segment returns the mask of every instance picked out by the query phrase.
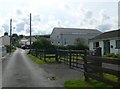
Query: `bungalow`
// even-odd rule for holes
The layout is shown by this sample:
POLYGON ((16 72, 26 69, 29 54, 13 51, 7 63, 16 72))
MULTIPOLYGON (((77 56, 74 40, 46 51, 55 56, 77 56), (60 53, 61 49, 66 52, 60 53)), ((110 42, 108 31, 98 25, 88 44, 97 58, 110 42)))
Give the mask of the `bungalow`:
POLYGON ((103 33, 89 40, 89 46, 90 50, 94 51, 97 47, 101 47, 102 49, 102 55, 109 53, 111 53, 120 54, 120 29, 116 30, 115 30, 103 33))
MULTIPOLYGON (((29 48, 30 44, 30 38, 28 39, 24 37, 20 40, 19 44, 21 45, 21 48, 29 48)), ((34 37, 31 37, 31 44, 34 44, 32 43, 38 40, 34 37)))
POLYGON ((95 29, 87 29, 73 28, 57 28, 55 27, 52 32, 50 36, 50 39, 53 45, 74 45, 74 43, 77 38, 81 38, 84 39, 86 45, 88 45, 88 39, 91 38, 92 38, 100 34, 101 34, 101 32, 95 29))
MULTIPOLYGON (((31 44, 36 41, 38 40, 34 37, 31 37, 31 44)), ((30 46, 30 37, 25 43, 25 45, 30 46)))

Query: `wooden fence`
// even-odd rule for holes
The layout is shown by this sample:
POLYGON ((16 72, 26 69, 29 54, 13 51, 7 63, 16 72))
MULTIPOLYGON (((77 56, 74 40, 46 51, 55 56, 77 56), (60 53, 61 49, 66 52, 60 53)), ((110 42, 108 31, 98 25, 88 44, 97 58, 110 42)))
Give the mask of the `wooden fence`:
POLYGON ((57 53, 58 58, 59 62, 65 63, 65 64, 69 65, 70 68, 78 68, 83 69, 83 64, 84 60, 83 62, 84 58, 85 52, 84 50, 58 50, 57 53))
POLYGON ((70 68, 79 68, 83 69, 83 62, 85 61, 83 61, 85 53, 85 51, 83 50, 44 50, 32 49, 31 51, 32 55, 36 56, 37 57, 46 62, 57 62, 61 63, 59 62, 66 64, 70 66, 70 68))
POLYGON ((39 58, 41 59, 39 60, 42 60, 46 62, 57 62, 57 56, 56 52, 58 51, 54 50, 47 50, 35 49, 31 49, 31 54, 39 58), (53 59, 54 59, 54 60, 53 61, 53 59))
POLYGON ((84 62, 84 70, 85 80, 88 81, 90 80, 90 78, 100 81, 104 82, 105 83, 109 84, 115 87, 120 87, 120 68, 119 70, 120 64, 120 60, 118 59, 119 60, 115 59, 111 59, 99 57, 93 56, 86 56, 84 62), (111 80, 111 79, 106 77, 108 74, 108 76, 110 75, 115 77, 116 79, 111 80))
POLYGON ((36 55, 35 56, 40 58, 40 59, 45 61, 47 62, 54 59, 54 62, 59 62, 69 65, 70 68, 82 69, 84 71, 85 81, 89 81, 91 79, 98 80, 116 87, 116 86, 120 87, 120 60, 104 58, 100 57, 101 56, 100 49, 101 51, 100 47, 96 52, 94 56, 90 55, 88 51, 84 50, 56 50, 52 51, 48 50, 40 50, 36 49, 35 51, 35 49, 31 50, 32 55, 36 55), (116 77, 117 79, 115 81, 105 77, 106 74, 108 74, 116 77), (113 68, 116 66, 118 66, 117 68, 113 68), (108 65, 110 66, 107 66, 108 65))

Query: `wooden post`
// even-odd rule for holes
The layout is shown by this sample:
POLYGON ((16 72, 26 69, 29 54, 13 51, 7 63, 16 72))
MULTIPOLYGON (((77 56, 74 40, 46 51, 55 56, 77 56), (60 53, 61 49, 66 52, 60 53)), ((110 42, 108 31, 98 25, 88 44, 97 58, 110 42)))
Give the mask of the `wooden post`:
MULTIPOLYGON (((95 56, 101 57, 102 55, 102 49, 103 48, 100 47, 96 48, 96 51, 95 56)), ((102 67, 102 62, 98 61, 100 62, 97 61, 93 64, 99 67, 102 67)), ((103 76, 103 72, 101 72, 99 73, 102 78, 103 76)), ((98 72, 99 72, 99 71, 98 70, 98 72)))
POLYGON ((69 66, 71 69, 71 61, 72 57, 71 50, 69 52, 70 56, 69 54, 70 57, 69 62, 69 66))
POLYGON ((10 19, 10 54, 12 51, 12 19, 10 19))
POLYGON ((97 47, 99 48, 96 48, 96 51, 95 56, 97 56, 101 57, 102 55, 102 50, 101 52, 102 48, 101 47, 97 47))
POLYGON ((35 53, 35 54, 37 58, 38 51, 36 48, 35 53))
POLYGON ((86 64, 87 66, 87 59, 86 58, 87 54, 87 50, 85 48, 84 53, 84 58, 83 56, 84 60, 83 58, 84 62, 84 73, 85 81, 89 81, 89 79, 87 75, 85 74, 88 72, 87 69, 86 64))
POLYGON ((58 50, 56 50, 55 54, 55 58, 56 62, 59 62, 58 57, 58 50))
POLYGON ((43 50, 44 60, 46 63, 46 54, 45 50, 43 50))
POLYGON ((118 87, 120 87, 120 77, 118 75, 118 87))
POLYGON ((30 52, 31 50, 31 12, 30 14, 30 52))

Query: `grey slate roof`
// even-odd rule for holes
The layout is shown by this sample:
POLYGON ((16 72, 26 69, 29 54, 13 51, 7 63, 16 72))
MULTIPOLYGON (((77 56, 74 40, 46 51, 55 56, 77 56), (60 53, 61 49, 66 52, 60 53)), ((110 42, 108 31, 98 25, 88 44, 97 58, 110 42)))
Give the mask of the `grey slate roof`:
POLYGON ((60 34, 77 34, 75 33, 80 34, 81 32, 85 33, 89 33, 90 35, 91 31, 93 33, 102 33, 96 29, 91 29, 77 28, 65 28, 55 27, 53 30, 51 36, 53 33, 60 34))
POLYGON ((110 31, 109 32, 105 32, 89 40, 95 40, 102 39, 115 38, 120 37, 120 29, 116 30, 110 31))

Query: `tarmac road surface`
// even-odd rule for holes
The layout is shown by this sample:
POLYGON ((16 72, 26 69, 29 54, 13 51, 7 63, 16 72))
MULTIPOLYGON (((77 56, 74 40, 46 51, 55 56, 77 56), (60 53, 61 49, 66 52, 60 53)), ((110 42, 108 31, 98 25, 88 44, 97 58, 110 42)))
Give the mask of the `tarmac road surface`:
POLYGON ((41 68, 31 60, 28 58, 26 52, 24 50, 17 48, 17 50, 10 56, 2 61, 2 75, 3 73, 2 79, 3 77, 2 82, 2 87, 63 87, 63 85, 57 80, 49 80, 49 77, 54 75, 50 73, 48 73, 42 68, 41 68))

